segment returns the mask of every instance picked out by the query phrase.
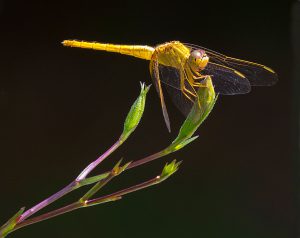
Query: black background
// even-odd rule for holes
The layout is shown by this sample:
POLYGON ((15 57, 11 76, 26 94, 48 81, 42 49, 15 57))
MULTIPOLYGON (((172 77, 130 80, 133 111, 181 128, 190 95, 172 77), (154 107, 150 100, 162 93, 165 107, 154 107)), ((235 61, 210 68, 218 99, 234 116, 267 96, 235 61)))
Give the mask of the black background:
MULTIPOLYGON (((81 210, 25 228, 15 233, 15 237, 142 237, 234 237, 277 238, 296 237, 297 199, 297 164, 293 158, 297 139, 296 114, 294 108, 292 62, 291 14, 293 5, 291 1, 198 1, 194 3, 187 1, 162 3, 158 1, 137 2, 91 1, 82 2, 62 1, 9 1, 0 1, 0 105, 1 109, 0 178, 1 183, 0 202, 0 224, 4 222, 23 205, 29 208, 70 182, 85 166, 108 148, 119 136, 125 116, 139 92, 139 80, 151 84, 148 68, 148 62, 116 54, 63 47, 60 42, 65 39, 75 39, 113 43, 153 45, 172 40, 193 43, 236 57, 266 64, 277 71, 280 81, 275 87, 254 88, 248 95, 220 97, 212 113, 198 131, 199 139, 179 152, 136 170, 131 171, 114 181, 103 190, 103 194, 140 182, 157 175, 165 162, 176 158, 184 161, 179 171, 163 184, 124 197, 121 201, 81 210)), ((139 127, 124 145, 96 171, 101 172, 109 168, 122 156, 126 161, 134 160, 158 151, 171 142, 184 118, 167 98, 173 132, 169 134, 165 128, 157 95, 153 87, 148 96, 145 114, 139 127)), ((58 207, 79 197, 81 193, 76 192, 51 207, 58 207)))

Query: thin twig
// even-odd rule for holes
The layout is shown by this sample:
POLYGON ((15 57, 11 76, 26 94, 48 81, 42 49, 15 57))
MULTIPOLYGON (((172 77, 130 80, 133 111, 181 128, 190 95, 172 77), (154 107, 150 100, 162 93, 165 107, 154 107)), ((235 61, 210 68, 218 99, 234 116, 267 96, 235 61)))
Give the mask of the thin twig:
MULTIPOLYGON (((95 194, 96 190, 97 191, 110 181, 114 176, 112 170, 103 174, 107 174, 107 177, 97 183, 97 188, 93 189, 94 187, 85 194, 79 201, 69 205, 70 206, 63 207, 55 210, 30 219, 20 221, 13 230, 13 231, 28 225, 42 221, 56 216, 65 213, 72 211, 81 207, 77 203, 81 204, 88 198, 95 194)), ((140 166, 171 153, 164 150, 133 162, 124 168, 124 171, 140 166)), ((153 183, 152 182, 148 181, 144 183, 128 188, 129 192, 133 192, 132 188, 133 190, 136 186, 137 190, 138 190, 147 185, 147 183, 153 183)), ((69 192, 72 191, 75 187, 71 184, 63 189, 59 192, 61 197, 67 193, 63 194, 64 190, 69 192), (70 189, 69 191, 66 188, 70 189)), ((117 193, 109 195, 99 198, 103 203, 107 201, 110 196, 111 200, 114 196, 117 198, 113 200, 119 199, 116 196, 118 192, 117 193)), ((90 202, 86 202, 89 206, 97 202, 93 200, 90 200, 90 202)), ((119 191, 124 195, 127 189, 119 191)), ((76 188, 78 188, 83 185, 78 184, 76 188)), ((55 198, 51 200, 54 201, 60 197, 55 198)), ((30 214, 31 215, 38 211, 36 211, 30 214)), ((56 194, 50 197, 50 198, 54 196, 54 198, 56 194)))
POLYGON ((20 216, 19 223, 23 222, 25 219, 31 216, 40 210, 57 200, 67 194, 74 190, 76 187, 76 181, 74 181, 59 191, 48 198, 39 203, 26 211, 20 216))
POLYGON ((71 204, 63 207, 44 214, 30 219, 28 219, 16 225, 14 229, 11 231, 14 231, 23 227, 42 221, 52 218, 65 213, 73 211, 80 208, 91 206, 107 202, 114 201, 120 199, 123 195, 137 191, 142 189, 159 183, 163 181, 160 176, 156 176, 156 177, 147 181, 133 186, 119 191, 109 195, 104 196, 94 199, 82 202, 78 201, 71 204))
POLYGON ((82 204, 79 202, 75 202, 66 206, 52 211, 41 215, 24 221, 17 224, 11 232, 12 232, 23 227, 45 220, 52 218, 65 213, 75 210, 82 207, 82 204))
POLYGON ((101 162, 117 149, 122 143, 119 139, 114 145, 110 148, 102 155, 97 159, 87 166, 80 174, 76 179, 76 181, 81 181, 86 178, 88 174, 94 170, 101 162))
POLYGON ((80 183, 92 170, 96 168, 96 166, 100 163, 118 148, 122 143, 119 140, 112 146, 103 154, 97 159, 85 168, 75 180, 65 187, 58 192, 29 209, 22 214, 19 220, 19 224, 20 223, 45 207, 59 199, 75 189, 76 189, 82 186, 80 183))
POLYGON ((156 184, 160 182, 160 176, 156 176, 156 177, 147 181, 133 186, 119 191, 109 195, 105 195, 105 196, 90 200, 86 201, 86 205, 89 206, 96 205, 109 201, 113 200, 115 198, 121 198, 122 196, 142 189, 156 184))

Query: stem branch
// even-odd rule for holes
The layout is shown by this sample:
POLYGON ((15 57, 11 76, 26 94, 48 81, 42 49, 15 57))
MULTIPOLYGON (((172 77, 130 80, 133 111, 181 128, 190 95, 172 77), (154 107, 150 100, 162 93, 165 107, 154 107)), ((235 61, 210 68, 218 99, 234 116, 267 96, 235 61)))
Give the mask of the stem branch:
POLYGON ((100 163, 117 149, 122 143, 119 139, 113 146, 112 146, 103 154, 97 159, 88 165, 80 174, 76 179, 76 181, 80 181, 86 178, 88 174, 94 170, 100 163))
POLYGON ((109 195, 103 196, 99 198, 94 199, 85 201, 79 201, 63 207, 52 211, 41 215, 24 221, 16 225, 12 231, 14 231, 23 227, 42 221, 49 219, 68 212, 81 208, 89 206, 91 206, 103 203, 120 199, 122 195, 128 194, 156 184, 164 180, 160 180, 160 176, 156 176, 156 177, 147 181, 133 186, 119 191, 109 195))
POLYGON ((41 215, 30 219, 28 219, 17 224, 12 231, 14 231, 21 228, 35 223, 49 219, 65 213, 75 210, 82 207, 82 204, 79 202, 75 202, 66 206, 55 210, 41 215))
POLYGON ((20 216, 19 223, 23 222, 26 219, 42 209, 72 191, 82 186, 80 183, 80 181, 84 180, 88 174, 94 170, 101 162, 117 149, 117 148, 123 143, 119 140, 112 146, 103 154, 85 168, 75 180, 65 187, 58 192, 34 206, 26 211, 20 216))

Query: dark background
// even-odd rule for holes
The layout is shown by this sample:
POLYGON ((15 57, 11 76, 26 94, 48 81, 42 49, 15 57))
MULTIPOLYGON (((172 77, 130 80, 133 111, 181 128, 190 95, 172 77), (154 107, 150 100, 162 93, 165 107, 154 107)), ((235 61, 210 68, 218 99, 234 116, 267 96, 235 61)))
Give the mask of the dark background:
MULTIPOLYGON (((294 15, 298 17, 298 25, 293 25, 292 8, 298 7, 290 1, 198 1, 194 3, 186 1, 163 3, 158 1, 140 2, 88 1, 84 2, 60 1, 20 1, 9 0, 0 2, 0 173, 1 189, 0 194, 0 224, 4 222, 23 205, 29 208, 67 184, 90 162, 112 145, 121 132, 123 121, 132 103, 139 93, 139 81, 151 82, 146 61, 110 53, 78 49, 65 48, 59 43, 65 39, 77 39, 113 43, 153 45, 173 40, 198 44, 229 55, 265 64, 276 70, 280 80, 276 86, 267 88, 254 88, 249 95, 220 97, 212 113, 198 131, 199 139, 181 151, 143 167, 132 171, 115 180, 103 190, 104 194, 140 182, 157 175, 165 162, 176 159, 184 161, 178 173, 161 185, 128 195, 120 201, 77 211, 20 230, 11 236, 20 237, 148 237, 229 237, 282 238, 297 237, 298 152, 297 87, 297 70, 293 69, 293 46, 300 43, 291 37, 299 38, 299 21, 300 11, 294 10, 294 15)), ((146 109, 142 122, 136 131, 124 145, 96 171, 106 171, 123 155, 126 161, 138 159, 162 149, 171 142, 184 118, 168 100, 168 104, 173 132, 169 134, 165 128, 157 95, 153 87, 148 95, 146 109)), ((58 207, 79 197, 82 192, 74 193, 52 207, 58 207)))

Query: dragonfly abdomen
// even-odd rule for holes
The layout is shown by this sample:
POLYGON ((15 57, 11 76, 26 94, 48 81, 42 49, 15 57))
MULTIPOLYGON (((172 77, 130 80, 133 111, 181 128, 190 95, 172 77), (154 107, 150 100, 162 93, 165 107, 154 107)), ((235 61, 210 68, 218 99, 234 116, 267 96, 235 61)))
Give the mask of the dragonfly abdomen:
POLYGON ((73 40, 66 40, 61 43, 65 46, 81 48, 97 50, 105 51, 109 52, 113 52, 131 56, 147 60, 151 60, 151 58, 155 49, 154 48, 149 46, 131 45, 124 45, 110 44, 94 42, 90 42, 73 40))

